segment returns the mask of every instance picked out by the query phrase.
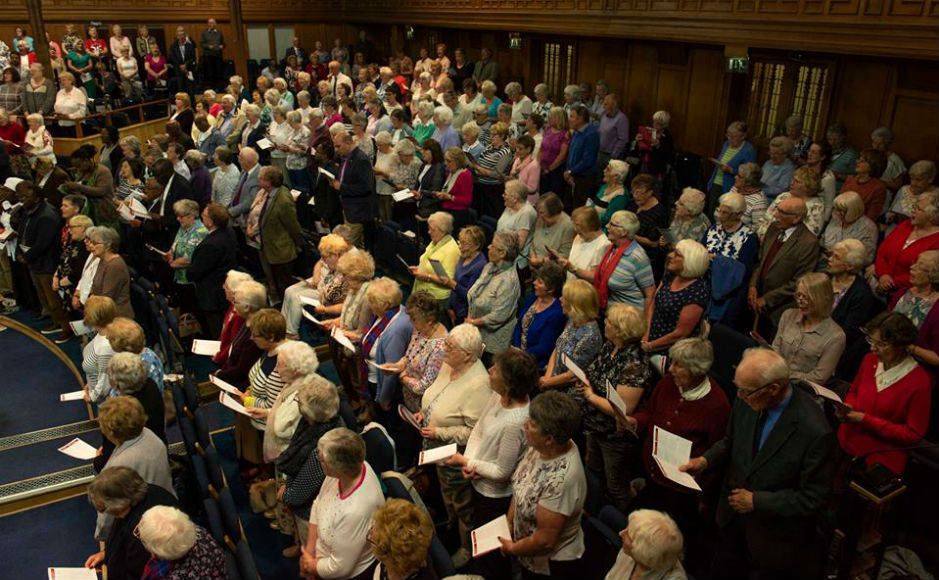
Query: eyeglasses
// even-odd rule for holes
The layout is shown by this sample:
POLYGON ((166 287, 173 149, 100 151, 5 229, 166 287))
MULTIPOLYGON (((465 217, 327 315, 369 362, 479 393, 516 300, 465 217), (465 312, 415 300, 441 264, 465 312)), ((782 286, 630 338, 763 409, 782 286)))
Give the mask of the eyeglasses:
POLYGON ((878 340, 869 335, 866 335, 866 342, 871 346, 877 348, 889 348, 891 345, 887 342, 882 340, 878 340))
POLYGON ((775 381, 754 389, 750 390, 743 389, 738 385, 737 393, 737 397, 745 401, 751 400, 753 396, 762 391, 766 389, 775 385, 775 381))

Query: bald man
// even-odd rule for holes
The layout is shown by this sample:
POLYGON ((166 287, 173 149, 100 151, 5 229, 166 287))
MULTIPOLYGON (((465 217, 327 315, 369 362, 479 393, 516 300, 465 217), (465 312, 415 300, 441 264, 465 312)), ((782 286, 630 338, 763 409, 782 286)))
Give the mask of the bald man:
POLYGON ((759 259, 752 273, 748 295, 748 302, 752 313, 759 316, 758 330, 768 342, 772 342, 782 313, 787 309, 795 306, 795 294, 796 282, 802 275, 814 271, 820 249, 817 238, 803 223, 808 209, 802 199, 791 196, 779 202, 773 212, 773 222, 768 228, 760 249, 759 259))
POLYGON ((335 60, 329 61, 328 68, 329 73, 327 79, 330 89, 330 94, 335 97, 338 97, 338 89, 339 85, 346 84, 350 89, 354 86, 350 77, 341 72, 341 63, 335 60))
POLYGON ((702 456, 693 458, 679 469, 696 475, 707 469, 727 469, 715 518, 720 532, 711 571, 713 577, 736 578, 809 578, 820 576, 821 557, 826 551, 816 541, 816 517, 825 505, 831 490, 834 437, 823 411, 808 392, 791 384, 787 362, 776 351, 755 347, 745 352, 735 374, 737 394, 726 436, 702 456))

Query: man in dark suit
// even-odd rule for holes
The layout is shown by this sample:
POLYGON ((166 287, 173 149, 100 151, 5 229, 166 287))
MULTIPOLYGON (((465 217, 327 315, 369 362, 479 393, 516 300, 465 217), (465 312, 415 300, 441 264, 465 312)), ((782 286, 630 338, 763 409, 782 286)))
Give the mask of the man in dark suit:
POLYGON ((341 131, 333 139, 334 146, 341 159, 339 175, 332 181, 332 188, 339 193, 345 223, 352 231, 352 241, 357 247, 371 249, 373 240, 378 201, 377 199, 375 174, 368 158, 355 144, 351 135, 341 131))
POLYGON ((192 95, 195 82, 196 56, 196 45, 186 33, 184 27, 178 26, 176 30, 176 38, 170 47, 168 60, 173 69, 174 78, 172 79, 175 85, 173 91, 182 91, 192 95))
POLYGON ((226 208, 216 203, 209 203, 202 212, 202 222, 210 232, 193 251, 187 271, 188 280, 195 284, 196 300, 208 338, 215 339, 220 335, 224 317, 228 304, 223 286, 228 272, 237 266, 237 245, 234 233, 228 226, 229 216, 226 208))
POLYGON ((305 70, 305 66, 309 61, 307 50, 300 46, 300 37, 294 36, 292 40, 292 45, 286 49, 282 62, 282 64, 285 68, 287 59, 290 56, 296 56, 297 60, 297 63, 301 70, 305 70))
POLYGON ((720 536, 711 572, 713 578, 813 578, 821 576, 818 567, 825 550, 814 542, 816 517, 825 504, 831 489, 834 436, 823 412, 810 395, 790 383, 788 365, 780 355, 770 349, 754 348, 746 351, 736 371, 735 382, 738 390, 726 436, 700 457, 693 458, 679 469, 695 475, 706 469, 727 469, 716 514, 720 536))
POLYGON ((758 329, 767 341, 772 342, 782 313, 787 309, 795 306, 795 288, 799 277, 814 270, 817 263, 820 248, 816 236, 803 224, 807 211, 805 203, 801 198, 789 197, 778 204, 773 212, 774 223, 770 225, 763 240, 758 261, 751 276, 748 297, 749 306, 754 313, 760 316, 758 329))
POLYGON ((248 239, 258 244, 261 264, 266 279, 271 302, 276 305, 282 301, 283 294, 289 286, 293 284, 293 265, 305 243, 298 219, 294 200, 287 187, 283 186, 283 173, 279 168, 271 166, 261 168, 259 178, 260 188, 257 195, 256 203, 262 203, 257 224, 248 222, 246 232, 248 239))

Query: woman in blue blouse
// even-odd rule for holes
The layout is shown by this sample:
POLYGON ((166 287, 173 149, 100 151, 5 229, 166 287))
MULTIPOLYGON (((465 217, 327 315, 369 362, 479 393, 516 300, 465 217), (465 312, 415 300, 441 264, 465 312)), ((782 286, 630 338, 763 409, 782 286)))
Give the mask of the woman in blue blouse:
POLYGON ((567 273, 559 264, 548 262, 534 272, 534 292, 527 300, 524 307, 519 311, 518 320, 513 334, 512 345, 528 352, 536 358, 540 369, 547 365, 555 344, 567 321, 560 300, 567 273))
POLYGON ((568 358, 582 369, 586 369, 599 352, 603 342, 603 336, 597 322, 599 311, 599 297, 596 289, 590 282, 575 279, 567 282, 563 288, 561 302, 564 313, 568 319, 566 326, 556 342, 555 347, 539 385, 542 390, 565 387, 574 381, 575 376, 568 368, 566 362, 568 358))
POLYGON ((486 243, 485 235, 479 226, 472 225, 461 229, 458 238, 458 243, 460 250, 460 258, 457 264, 453 279, 446 280, 446 285, 453 290, 450 295, 448 307, 448 314, 453 326, 460 324, 465 319, 468 309, 467 294, 469 290, 477 280, 487 262, 486 258, 480 250, 486 243))
POLYGON ((740 165, 750 162, 756 162, 757 157, 755 147, 746 140, 747 134, 747 125, 741 121, 735 121, 728 126, 726 134, 727 140, 723 145, 720 155, 716 158, 708 159, 716 166, 708 184, 709 192, 708 215, 715 204, 719 196, 730 191, 734 184, 734 178, 740 165))

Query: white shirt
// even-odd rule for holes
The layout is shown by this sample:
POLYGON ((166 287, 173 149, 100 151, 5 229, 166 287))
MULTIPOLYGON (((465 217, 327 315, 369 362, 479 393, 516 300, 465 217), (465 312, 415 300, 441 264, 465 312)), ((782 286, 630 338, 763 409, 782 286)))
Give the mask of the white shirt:
POLYGON ((905 360, 888 370, 884 370, 883 363, 879 361, 875 373, 876 386, 878 393, 893 385, 915 369, 918 365, 912 357, 907 357, 905 360))
POLYGON ((191 173, 189 168, 183 159, 181 159, 174 164, 174 171, 183 176, 187 180, 191 179, 191 173))
MULTIPOLYGON (((580 270, 594 270, 600 263, 604 255, 611 245, 611 243, 605 234, 601 232, 599 236, 590 242, 584 242, 580 235, 574 238, 569 256, 570 263, 580 270)), ((568 272, 568 280, 573 280, 578 278, 575 273, 568 272)))
POLYGON ((464 455, 468 460, 467 467, 475 469, 482 479, 475 479, 471 482, 475 490, 486 497, 508 497, 512 495, 511 477, 527 447, 527 441, 524 432, 524 424, 529 412, 529 404, 515 408, 503 408, 500 394, 492 393, 478 421, 471 432, 464 455))
POLYGON ((61 88, 57 93, 54 106, 55 112, 67 118, 58 120, 59 126, 74 126, 75 122, 68 119, 75 119, 87 116, 87 107, 88 97, 82 88, 75 86, 69 92, 61 88))

